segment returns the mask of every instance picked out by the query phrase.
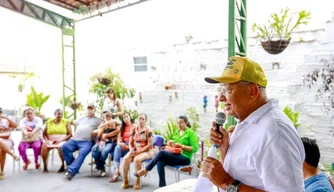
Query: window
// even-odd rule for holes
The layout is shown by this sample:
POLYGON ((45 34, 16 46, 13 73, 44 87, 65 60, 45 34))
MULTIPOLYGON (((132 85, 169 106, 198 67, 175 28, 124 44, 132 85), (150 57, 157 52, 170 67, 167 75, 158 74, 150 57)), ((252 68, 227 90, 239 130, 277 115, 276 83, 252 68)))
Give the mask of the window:
POLYGON ((134 60, 134 68, 135 72, 146 71, 147 71, 147 57, 135 57, 133 58, 134 60))

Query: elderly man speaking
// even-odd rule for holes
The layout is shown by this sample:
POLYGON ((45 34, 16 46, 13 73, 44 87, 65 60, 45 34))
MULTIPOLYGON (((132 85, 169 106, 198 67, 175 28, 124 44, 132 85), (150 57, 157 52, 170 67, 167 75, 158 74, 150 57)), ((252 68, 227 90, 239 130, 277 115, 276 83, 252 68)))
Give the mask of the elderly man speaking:
POLYGON ((217 146, 221 153, 221 157, 220 161, 209 157, 204 160, 202 170, 204 176, 208 178, 213 184, 228 192, 260 191, 281 192, 304 192, 302 165, 305 158, 305 154, 302 142, 293 124, 282 111, 277 100, 268 99, 266 93, 267 79, 262 69, 259 64, 247 58, 233 56, 230 59, 220 77, 208 77, 204 79, 209 83, 220 83, 221 87, 221 93, 220 100, 225 103, 225 107, 224 112, 228 115, 235 117, 238 121, 235 129, 231 136, 221 127, 219 127, 220 133, 216 130, 218 129, 214 122, 211 130, 210 141, 217 146))

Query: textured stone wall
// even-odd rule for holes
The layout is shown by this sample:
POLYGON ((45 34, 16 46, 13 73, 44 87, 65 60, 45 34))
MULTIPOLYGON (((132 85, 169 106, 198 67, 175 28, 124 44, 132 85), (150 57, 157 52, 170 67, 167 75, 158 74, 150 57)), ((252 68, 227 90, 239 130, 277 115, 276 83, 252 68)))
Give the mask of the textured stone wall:
MULTIPOLYGON (((211 122, 215 115, 214 102, 214 97, 217 93, 217 85, 206 84, 203 77, 220 75, 227 58, 227 41, 222 39, 206 42, 193 42, 163 47, 151 47, 130 49, 118 56, 113 63, 119 63, 111 67, 120 72, 128 85, 135 87, 137 91, 142 93, 142 103, 138 102, 138 111, 147 113, 152 127, 161 130, 166 129, 166 118, 170 115, 175 117, 185 113, 187 108, 195 107, 199 113, 200 119, 200 127, 198 133, 202 141, 207 140, 211 122), (133 60, 134 56, 147 56, 148 64, 148 72, 133 72, 133 60), (207 114, 203 110, 203 95, 208 95, 208 101, 207 114), (170 83, 174 86, 172 90, 164 90, 165 83, 170 83), (174 97, 177 92, 178 98, 174 97)), ((262 65, 269 80, 267 90, 269 97, 279 99, 282 109, 287 105, 299 112, 302 125, 298 129, 301 135, 305 135, 317 139, 321 149, 323 162, 330 163, 334 160, 333 139, 333 111, 326 114, 322 109, 322 103, 315 100, 315 88, 311 89, 303 86, 303 76, 313 69, 321 67, 320 60, 334 56, 334 37, 330 34, 334 34, 334 18, 326 23, 325 28, 293 34, 293 39, 303 38, 304 42, 292 41, 286 50, 278 55, 271 55, 265 52, 255 38, 251 37, 248 40, 248 56, 262 65), (272 62, 280 62, 280 69, 272 68, 272 62)), ((135 99, 138 100, 138 94, 135 99)))

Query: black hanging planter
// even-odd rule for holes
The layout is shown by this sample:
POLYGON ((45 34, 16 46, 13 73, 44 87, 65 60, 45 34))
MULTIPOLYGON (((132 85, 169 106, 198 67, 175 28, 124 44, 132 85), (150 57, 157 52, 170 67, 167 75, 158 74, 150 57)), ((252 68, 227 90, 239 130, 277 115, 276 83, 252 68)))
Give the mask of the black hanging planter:
POLYGON ((112 82, 111 81, 108 77, 98 77, 98 81, 102 84, 104 85, 108 85, 112 82))
POLYGON ((270 54, 278 54, 284 51, 289 44, 290 40, 291 39, 280 39, 274 40, 268 39, 270 40, 261 41, 261 44, 265 51, 269 53, 270 54))
POLYGON ((70 108, 73 110, 75 110, 79 108, 81 104, 80 102, 72 102, 74 101, 70 102, 70 108))

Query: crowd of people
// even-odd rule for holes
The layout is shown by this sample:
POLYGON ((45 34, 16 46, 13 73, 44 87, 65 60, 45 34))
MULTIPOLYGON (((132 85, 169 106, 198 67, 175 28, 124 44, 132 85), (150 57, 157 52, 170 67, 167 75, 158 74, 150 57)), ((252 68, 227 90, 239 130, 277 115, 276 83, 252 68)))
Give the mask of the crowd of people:
POLYGON ((122 164, 123 182, 121 186, 124 190, 129 187, 129 183, 128 174, 131 162, 134 162, 136 180, 133 189, 137 190, 141 188, 140 177, 143 176, 142 172, 150 171, 157 163, 160 180, 159 184, 160 188, 166 185, 164 167, 170 165, 189 165, 191 161, 193 154, 197 152, 198 138, 196 134, 190 127, 191 126, 186 116, 180 116, 178 119, 179 130, 173 134, 173 140, 167 141, 167 146, 176 147, 181 149, 182 153, 173 153, 169 151, 160 151, 156 154, 153 143, 154 135, 153 131, 147 124, 147 115, 143 113, 138 114, 137 123, 130 113, 124 112, 121 101, 116 98, 116 94, 111 87, 106 90, 106 99, 102 109, 101 118, 96 116, 97 108, 90 103, 87 107, 86 116, 79 119, 71 121, 63 117, 64 112, 60 109, 56 109, 54 113, 55 117, 46 121, 44 126, 41 118, 36 115, 33 108, 27 107, 23 110, 24 118, 20 119, 19 125, 0 113, 0 125, 1 133, 6 133, 6 137, 0 133, 0 144, 1 166, 0 179, 4 179, 4 169, 6 153, 10 155, 16 160, 23 159, 23 170, 27 170, 32 162, 27 158, 26 150, 32 147, 34 154, 34 164, 36 169, 40 169, 40 165, 38 159, 41 154, 43 161, 43 172, 48 174, 48 158, 50 150, 57 149, 61 160, 61 166, 57 172, 60 173, 64 172, 66 179, 72 180, 79 171, 87 155, 91 153, 94 160, 95 167, 95 171, 100 173, 103 178, 106 174, 106 160, 110 154, 113 160, 114 173, 108 182, 117 182, 121 174, 120 165, 122 164), (14 144, 10 136, 10 128, 20 128, 22 131, 22 138, 18 146, 20 157, 13 154, 11 150, 14 144), (144 171, 142 169, 142 162, 145 160, 152 160, 144 171), (72 126, 75 128, 72 133, 72 126))
MULTIPOLYGON (((333 192, 333 179, 319 171, 320 152, 316 141, 305 137, 301 138, 293 124, 282 111, 277 100, 268 98, 266 93, 267 79, 263 70, 259 64, 245 57, 231 57, 220 77, 209 77, 204 79, 209 83, 220 83, 221 92, 220 99, 225 105, 224 114, 237 118, 238 124, 226 130, 213 122, 210 134, 210 140, 220 151, 220 159, 206 157, 202 163, 203 176, 208 178, 214 185, 221 189, 229 192, 260 191, 285 192, 333 192)), ((177 153, 167 150, 154 150, 153 140, 154 136, 152 129, 147 124, 147 115, 140 112, 136 124, 129 113, 124 112, 121 101, 117 98, 113 88, 108 88, 102 111, 102 118, 95 116, 96 110, 94 105, 87 105, 87 115, 80 119, 72 121, 63 118, 63 111, 58 108, 55 112, 55 118, 47 121, 43 130, 43 120, 35 115, 33 108, 27 108, 23 111, 25 116, 18 125, 0 113, 0 161, 1 165, 0 178, 4 178, 4 168, 6 152, 16 160, 20 158, 12 153, 13 142, 10 138, 10 129, 18 127, 22 128, 22 139, 19 145, 19 153, 24 162, 23 169, 27 170, 31 162, 26 156, 26 149, 32 148, 34 152, 35 169, 39 169, 38 156, 42 154, 44 165, 44 172, 48 173, 47 160, 49 150, 57 147, 62 164, 58 172, 65 172, 65 177, 71 181, 79 171, 87 155, 91 152, 96 166, 95 170, 100 172, 100 176, 106 176, 105 166, 108 155, 112 155, 114 172, 109 182, 116 182, 123 173, 123 182, 121 186, 124 190, 129 187, 129 180, 128 175, 130 162, 134 162, 136 180, 133 189, 141 189, 140 177, 144 176, 156 166, 159 174, 159 187, 166 186, 165 171, 165 165, 189 165, 198 148, 198 137, 192 129, 187 117, 182 115, 177 119, 178 129, 173 135, 173 139, 166 142, 166 146, 181 149, 181 153, 177 153), (143 169, 142 167, 143 160, 151 160, 143 169), (75 124, 75 132, 70 128, 75 124), (123 171, 119 168, 122 163, 123 171), (78 155, 74 156, 77 151, 78 155)))

